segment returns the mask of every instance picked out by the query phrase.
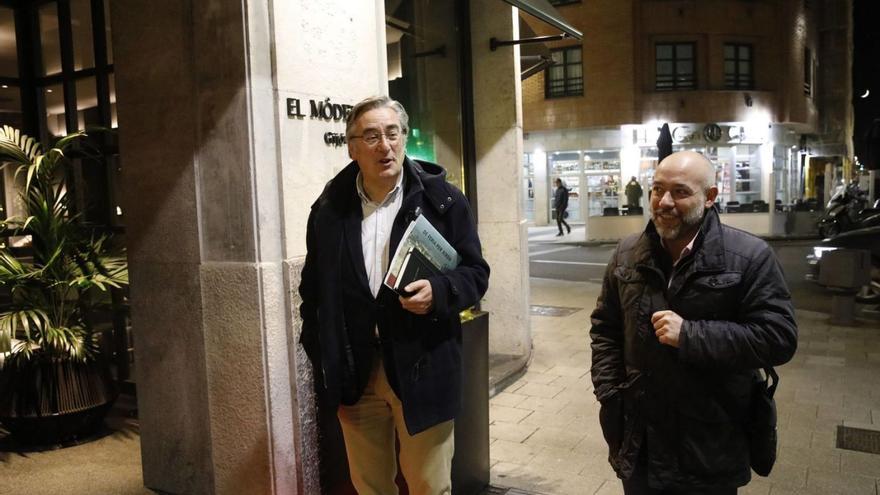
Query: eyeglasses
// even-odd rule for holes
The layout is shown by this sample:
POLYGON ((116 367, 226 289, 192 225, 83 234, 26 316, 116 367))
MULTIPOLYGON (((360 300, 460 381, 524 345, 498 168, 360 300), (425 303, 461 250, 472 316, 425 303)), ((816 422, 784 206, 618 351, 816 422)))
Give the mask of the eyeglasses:
POLYGON ((348 139, 361 139, 369 146, 376 146, 379 142, 383 135, 389 144, 395 144, 400 140, 403 133, 398 129, 392 129, 385 132, 376 131, 374 130, 365 132, 359 136, 352 136, 348 139))

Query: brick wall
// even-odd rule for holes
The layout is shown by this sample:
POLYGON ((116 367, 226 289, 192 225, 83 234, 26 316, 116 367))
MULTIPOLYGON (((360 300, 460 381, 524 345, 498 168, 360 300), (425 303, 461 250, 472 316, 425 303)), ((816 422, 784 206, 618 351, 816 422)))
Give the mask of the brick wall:
MULTIPOLYGON (((581 3, 557 7, 565 19, 583 32, 584 96, 544 99, 544 74, 535 75, 523 82, 523 118, 525 131, 611 126, 640 123, 662 116, 665 120, 683 122, 731 121, 748 119, 756 108, 766 109, 772 121, 802 123, 815 130, 817 120, 816 99, 803 95, 804 46, 810 47, 814 59, 819 57, 816 22, 819 4, 805 11, 802 0, 586 0, 581 3), (697 91, 655 92, 654 45, 660 41, 692 41, 696 43, 697 91), (726 42, 750 43, 753 47, 755 90, 724 90, 723 46, 726 42), (747 91, 754 106, 747 106, 747 91)), ((559 34, 554 29, 524 14, 525 19, 538 35, 559 34)), ((549 44, 551 48, 579 44, 568 40, 549 44)), ((821 79, 814 77, 814 96, 821 79)))

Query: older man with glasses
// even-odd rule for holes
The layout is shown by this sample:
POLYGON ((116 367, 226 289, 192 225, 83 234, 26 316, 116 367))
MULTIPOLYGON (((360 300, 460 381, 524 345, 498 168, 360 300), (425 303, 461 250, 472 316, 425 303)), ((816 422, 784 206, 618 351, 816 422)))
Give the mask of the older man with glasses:
POLYGON ((650 199, 651 220, 644 231, 621 240, 606 270, 602 291, 592 316, 592 380, 600 408, 600 422, 609 450, 609 461, 621 479, 626 495, 731 495, 750 481, 750 455, 747 422, 756 370, 785 363, 792 358, 797 346, 797 331, 790 294, 774 252, 762 239, 722 224, 714 205, 717 194, 714 165, 699 153, 685 151, 671 154, 656 167, 650 199))
POLYGON ((488 288, 489 267, 481 255, 481 245, 468 201, 461 192, 445 180, 445 172, 441 166, 405 156, 408 116, 402 104, 385 96, 371 97, 355 105, 348 117, 346 132, 349 154, 353 161, 330 181, 312 208, 307 227, 307 254, 300 284, 302 328, 300 340, 315 369, 317 393, 325 395, 326 403, 337 405, 353 484, 359 494, 397 495, 395 435, 400 443, 400 465, 411 495, 450 494, 454 419, 461 406, 461 329, 459 312, 477 303, 488 288), (419 215, 423 215, 458 252, 462 262, 452 270, 410 283, 404 288, 405 298, 382 284, 391 256, 395 251, 405 229, 419 215))

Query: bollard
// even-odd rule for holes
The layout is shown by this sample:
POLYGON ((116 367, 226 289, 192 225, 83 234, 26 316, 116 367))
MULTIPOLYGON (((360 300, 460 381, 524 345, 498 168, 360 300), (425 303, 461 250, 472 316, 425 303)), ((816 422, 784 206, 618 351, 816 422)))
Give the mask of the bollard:
POLYGON ((831 310, 829 320, 833 325, 844 326, 852 326, 855 322, 855 293, 847 293, 841 294, 833 294, 831 302, 831 310))
POLYGON ((855 321, 855 296, 861 287, 870 283, 871 266, 870 261, 870 254, 867 250, 849 249, 838 249, 824 253, 819 262, 819 273, 818 282, 833 292, 831 306, 830 323, 845 326, 853 325, 855 321))

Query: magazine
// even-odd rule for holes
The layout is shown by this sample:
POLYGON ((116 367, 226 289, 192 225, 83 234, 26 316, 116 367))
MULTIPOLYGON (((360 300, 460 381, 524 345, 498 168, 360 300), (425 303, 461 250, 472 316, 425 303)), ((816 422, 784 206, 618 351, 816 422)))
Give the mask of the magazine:
POLYGON ((454 269, 460 263, 461 259, 457 252, 423 215, 419 215, 410 225, 404 233, 391 261, 384 281, 385 285, 406 297, 412 295, 402 290, 411 282, 454 269))

